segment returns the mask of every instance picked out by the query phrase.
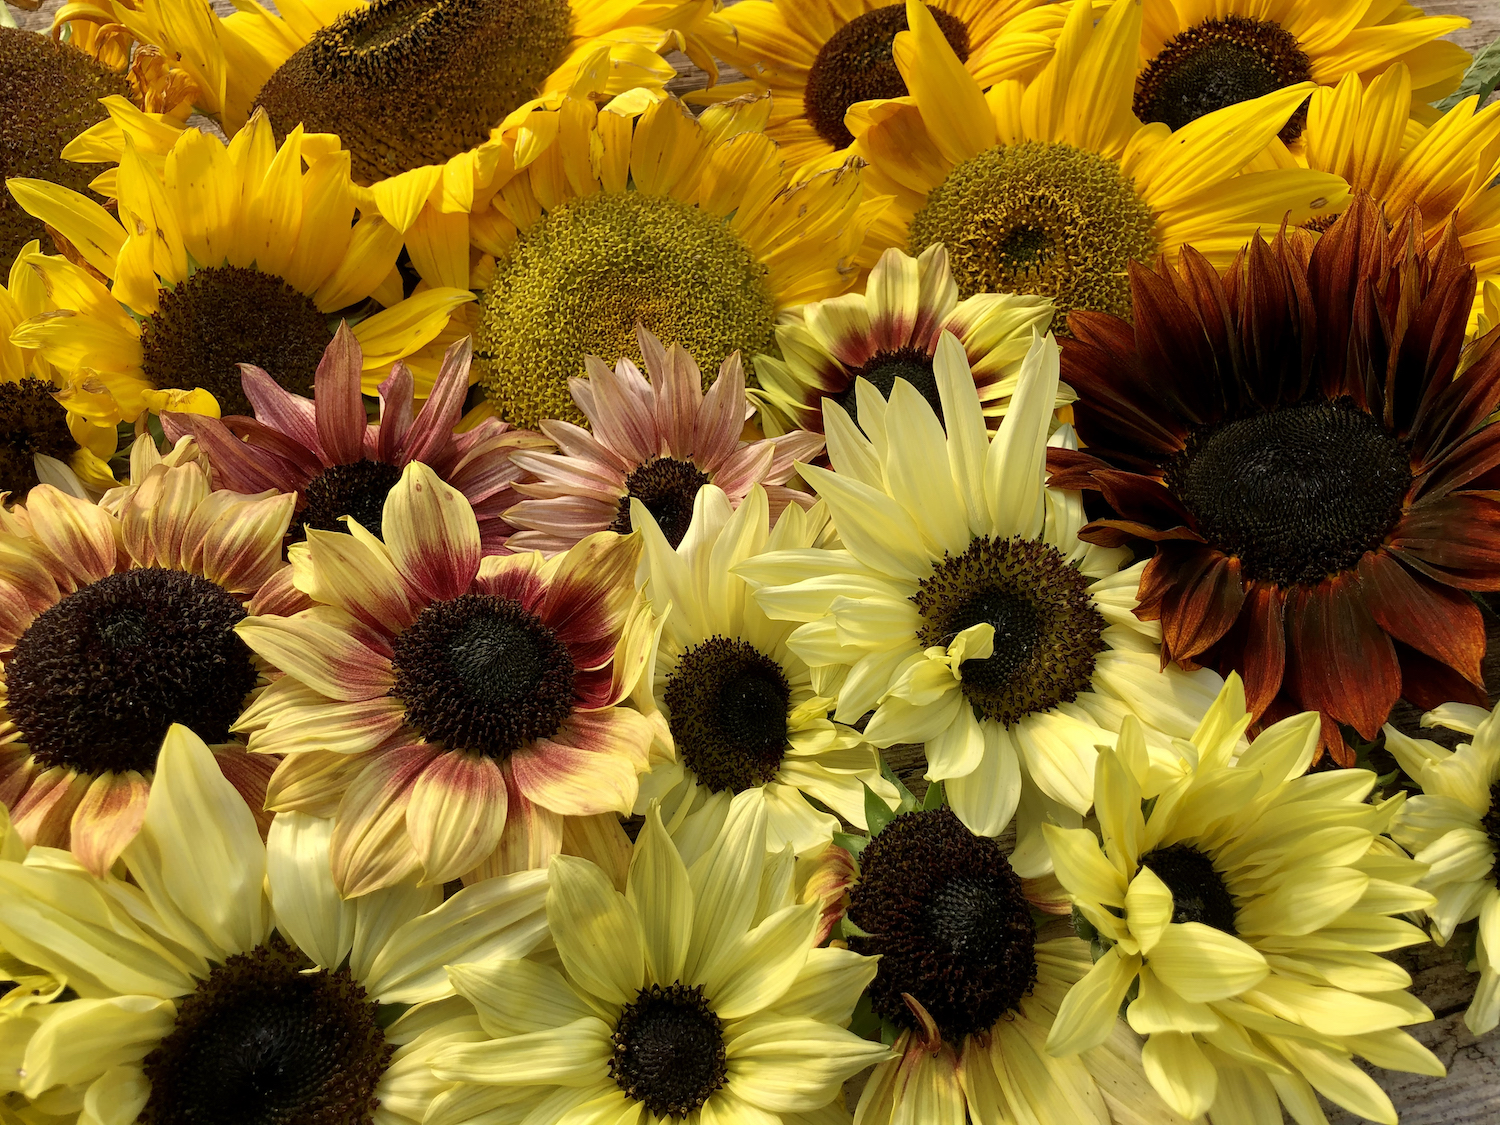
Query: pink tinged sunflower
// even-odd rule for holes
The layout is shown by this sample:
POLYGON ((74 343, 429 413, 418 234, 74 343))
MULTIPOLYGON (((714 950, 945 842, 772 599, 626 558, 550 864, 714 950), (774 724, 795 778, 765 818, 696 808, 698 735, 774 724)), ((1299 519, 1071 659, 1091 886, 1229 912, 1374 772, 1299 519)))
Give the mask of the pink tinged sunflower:
POLYGON ((511 548, 561 552, 591 533, 607 530, 625 533, 632 531, 631 504, 643 503, 674 548, 688 531, 698 490, 709 483, 721 489, 736 508, 757 483, 765 489, 773 520, 792 502, 809 508, 813 497, 787 486, 797 461, 807 461, 823 450, 822 435, 799 431, 748 443, 739 438, 753 410, 746 397, 745 378, 738 352, 725 360, 715 381, 705 393, 697 364, 680 345, 666 346, 643 328, 636 332, 649 378, 628 358, 621 358, 613 370, 594 355, 587 358, 588 379, 571 377, 568 390, 593 432, 566 421, 544 420, 539 429, 559 446, 556 454, 524 450, 513 455, 515 463, 535 475, 535 482, 517 482, 514 491, 528 497, 506 512, 506 519, 521 530, 511 539, 511 548))
POLYGON ((564 847, 565 820, 630 811, 655 728, 640 712, 624 705, 645 668, 654 625, 632 583, 638 552, 637 541, 609 533, 593 536, 548 561, 538 553, 484 557, 475 513, 461 493, 421 462, 411 462, 384 502, 383 541, 353 521, 348 535, 314 530, 290 551, 295 585, 317 603, 302 613, 252 616, 237 627, 249 647, 285 673, 240 721, 254 751, 287 755, 271 779, 267 807, 333 815, 332 874, 342 894, 361 895, 417 874, 424 885, 542 864, 564 847))
POLYGON ((202 415, 167 413, 162 421, 170 437, 190 432, 211 459, 217 484, 245 492, 269 488, 296 495, 293 530, 342 531, 346 515, 380 538, 384 501, 406 465, 419 459, 463 495, 476 515, 483 554, 500 553, 513 529, 501 515, 517 498, 512 486, 527 474, 509 458, 513 451, 548 447, 544 438, 489 417, 458 434, 472 353, 467 337, 449 347, 431 393, 417 410, 413 400, 414 379, 411 370, 399 360, 379 388, 379 421, 368 425, 361 391, 362 349, 347 325, 341 325, 317 367, 312 400, 290 393, 260 368, 243 364, 241 379, 255 416, 233 416, 222 420, 202 415))
POLYGON ((94 873, 106 872, 140 828, 162 741, 172 723, 186 724, 212 746, 221 770, 259 814, 272 762, 251 758, 230 730, 265 682, 262 666, 232 630, 255 607, 259 591, 277 592, 282 540, 293 508, 291 496, 212 491, 205 467, 176 453, 161 461, 152 449, 137 456, 133 485, 113 491, 99 506, 41 484, 3 520, 0 541, 0 802, 10 807, 15 828, 28 844, 70 849, 94 873))

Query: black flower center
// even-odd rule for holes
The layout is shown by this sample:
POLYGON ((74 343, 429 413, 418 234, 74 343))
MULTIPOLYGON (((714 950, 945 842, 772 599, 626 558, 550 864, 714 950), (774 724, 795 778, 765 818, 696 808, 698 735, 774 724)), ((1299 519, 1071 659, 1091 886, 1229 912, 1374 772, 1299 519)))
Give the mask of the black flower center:
MULTIPOLYGON (((1273 22, 1233 15, 1207 20, 1171 38, 1138 77, 1133 109, 1142 122, 1164 122, 1174 131, 1204 115, 1309 80, 1312 64, 1294 36, 1273 22)), ((1288 144, 1299 137, 1305 125, 1307 109, 1305 101, 1283 128, 1279 136, 1288 144)))
POLYGON ((691 462, 662 457, 645 462, 630 472, 626 478, 627 493, 620 500, 616 516, 609 529, 625 535, 632 531, 630 504, 632 499, 639 499, 651 513, 667 541, 675 548, 680 544, 691 524, 695 499, 702 486, 710 482, 710 478, 691 462))
POLYGON ((1316 583, 1328 575, 1354 567, 1365 552, 1377 546, 1399 517, 1412 477, 1407 447, 1348 399, 1305 403, 1199 429, 1190 434, 1184 450, 1163 468, 1166 485, 1191 512, 1208 542, 1228 554, 1240 558, 1244 576, 1283 584, 1316 583))
MULTIPOLYGON (((111 71, 73 45, 22 28, 0 27, 0 173, 5 177, 38 178, 84 193, 95 173, 92 166, 62 159, 61 150, 84 130, 108 117, 99 99, 112 95, 129 96, 131 92, 126 76, 111 71)), ((24 211, 8 192, 0 192, 0 261, 8 266, 26 243, 37 238, 46 246, 47 233, 42 221, 24 211)))
POLYGON ((15 382, 0 382, 0 491, 10 491, 18 500, 39 482, 35 469, 35 455, 40 454, 53 457, 66 462, 78 447, 67 425, 66 410, 55 400, 56 389, 49 383, 29 376, 15 382))
POLYGON ((193 993, 179 1002, 174 1028, 143 1061, 151 1095, 138 1120, 144 1125, 367 1125, 379 1105, 374 1092, 394 1053, 380 1028, 376 1006, 346 969, 313 971, 309 961, 274 938, 272 943, 232 957, 214 967, 193 993))
POLYGON ((941 422, 944 416, 933 369, 932 357, 924 350, 911 347, 903 347, 899 349, 879 352, 860 368, 850 373, 848 387, 837 396, 837 401, 848 413, 853 421, 858 424, 856 380, 861 377, 868 380, 884 399, 889 399, 896 380, 901 379, 907 382, 923 396, 941 422))
POLYGON ((851 893, 849 917, 870 936, 850 938, 851 949, 883 958, 869 992, 875 1011, 890 1021, 915 1030, 918 1024, 902 997, 908 993, 930 1013, 946 1041, 955 1042, 970 1034, 987 1030, 1007 1012, 1015 1011, 1036 982, 1035 925, 1019 879, 994 840, 971 834, 948 808, 902 814, 872 839, 860 856, 861 874, 851 893))
POLYGON ((664 697, 670 716, 670 727, 680 755, 699 783, 714 791, 739 792, 772 780, 780 766, 788 743, 788 714, 791 690, 780 665, 744 641, 715 637, 686 651, 667 681, 664 697))
POLYGON ((658 1117, 682 1118, 699 1109, 713 1093, 725 1085, 727 1071, 722 1022, 703 997, 701 985, 690 987, 677 982, 667 986, 655 985, 639 991, 635 1000, 624 1008, 614 1031, 609 1073, 624 1092, 658 1117))
POLYGON ((1492 878, 1500 888, 1500 781, 1496 781, 1490 788, 1490 806, 1481 823, 1481 828, 1486 834, 1496 853, 1492 868, 1492 878))
POLYGON ((1182 843, 1149 852, 1140 858, 1140 866, 1150 869, 1171 891, 1173 898, 1172 922, 1179 924, 1195 922, 1210 926, 1232 936, 1237 936, 1235 904, 1226 884, 1208 856, 1194 846, 1182 843))
POLYGON ((554 734, 573 711, 575 667, 568 648, 552 629, 514 600, 494 595, 468 594, 429 605, 393 645, 394 695, 406 704, 406 720, 428 740, 455 751, 472 751, 502 760, 525 744, 554 734))
POLYGON ((171 724, 182 722, 208 743, 224 742, 258 676, 248 648, 232 629, 246 614, 237 598, 200 576, 158 568, 142 568, 109 575, 69 595, 37 616, 17 643, 5 665, 8 714, 40 763, 90 773, 152 769, 162 740, 171 724))
POLYGON ((308 131, 337 133, 351 153, 355 179, 368 184, 421 166, 439 164, 481 144, 509 113, 536 95, 554 68, 564 60, 570 39, 571 7, 567 0, 379 0, 355 9, 316 34, 273 74, 256 98, 282 137, 300 122, 308 131))
POLYGON ((402 471, 399 467, 385 462, 362 460, 351 464, 331 466, 316 476, 304 490, 306 505, 299 517, 304 530, 347 531, 347 524, 339 517, 347 515, 376 537, 383 538, 383 507, 389 492, 400 479, 402 471))
POLYGON ((142 330, 143 372, 157 389, 205 389, 214 395, 224 415, 249 415, 253 411, 242 389, 239 363, 259 366, 290 392, 310 397, 317 366, 331 337, 326 319, 309 298, 275 275, 237 267, 213 267, 197 270, 183 284, 160 293, 158 311, 145 319, 142 330))
POLYGON ((923 618, 917 639, 924 648, 948 646, 961 631, 986 622, 995 628, 992 656, 964 661, 959 669, 963 691, 980 716, 1009 726, 1025 716, 1070 701, 1089 688, 1097 654, 1107 647, 1102 635, 1107 624, 1088 594, 1088 579, 1069 564, 1055 548, 1040 542, 1015 538, 1001 540, 979 537, 959 556, 945 556, 912 598, 923 618))
POLYGON ((1127 268, 1131 261, 1149 262, 1156 254, 1155 216, 1117 163, 1088 150, 1061 143, 1032 141, 996 146, 955 166, 913 218, 908 249, 915 256, 937 242, 946 244, 953 275, 962 297, 988 292, 1020 292, 1051 297, 1058 305, 1058 324, 1074 308, 1109 312, 1129 318, 1131 307, 1127 268))
MULTIPOLYGON (((905 5, 897 3, 860 14, 838 29, 823 45, 807 75, 804 96, 805 111, 811 125, 820 136, 837 150, 849 146, 854 140, 844 123, 845 113, 853 104, 867 100, 906 97, 908 90, 892 56, 894 36, 908 29, 905 5)), ((950 13, 930 4, 928 8, 946 40, 962 62, 969 58, 969 38, 966 23, 950 13)))

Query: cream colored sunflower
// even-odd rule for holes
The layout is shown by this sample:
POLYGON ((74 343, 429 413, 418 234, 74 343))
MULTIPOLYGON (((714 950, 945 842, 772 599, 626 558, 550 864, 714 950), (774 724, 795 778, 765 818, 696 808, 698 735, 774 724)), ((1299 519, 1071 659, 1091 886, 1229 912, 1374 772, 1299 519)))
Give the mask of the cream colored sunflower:
MULTIPOLYGON (((930 781, 943 780, 955 812, 975 833, 997 836, 1009 822, 1026 787, 1077 817, 1092 804, 1095 747, 1112 744, 1127 714, 1144 720, 1158 749, 1191 732, 1219 686, 1212 671, 1161 670, 1159 625, 1134 616, 1143 562, 1130 566, 1128 552, 1082 544, 1076 534, 1085 521, 1080 495, 1045 489, 1045 456, 1058 383, 1056 342, 1037 338, 1023 364, 1011 408, 994 434, 988 434, 977 391, 958 340, 945 332, 933 365, 943 420, 906 380, 896 381, 888 404, 865 380, 856 384, 861 431, 837 403, 824 406, 831 471, 806 465, 798 469, 827 504, 845 549, 789 549, 767 553, 735 568, 758 587, 755 597, 768 617, 801 622, 786 643, 813 669, 813 688, 838 700, 834 719, 849 724, 872 712, 864 736, 877 746, 924 742, 930 781)), ((1051 442, 1069 448, 1075 440, 1065 426, 1051 442)))
POLYGON ((552 861, 546 913, 556 949, 555 957, 454 964, 449 973, 457 990, 474 1004, 490 1038, 440 1051, 433 1062, 437 1077, 460 1085, 435 1099, 424 1125, 610 1122, 625 1125, 805 1125, 839 1119, 832 1105, 844 1080, 890 1052, 845 1030, 856 1001, 875 971, 875 961, 844 949, 815 948, 819 907, 793 900, 790 854, 766 857, 766 808, 743 793, 732 801, 724 826, 706 853, 689 866, 664 828, 657 810, 649 811, 632 859, 623 895, 597 866, 563 856, 552 861))
POLYGON ((1500 1025, 1500 726, 1495 714, 1473 706, 1449 704, 1423 716, 1423 726, 1439 726, 1469 736, 1452 751, 1426 739, 1413 739, 1387 725, 1384 742, 1408 776, 1420 785, 1424 793, 1411 798, 1397 815, 1391 835, 1429 868, 1419 884, 1437 898, 1426 910, 1435 942, 1447 945, 1459 924, 1477 919, 1471 971, 1479 971, 1479 984, 1464 1019, 1473 1035, 1482 1035, 1500 1025))
MULTIPOLYGON (((641 500, 632 502, 632 523, 644 536, 644 591, 664 623, 655 654, 654 701, 665 715, 675 749, 675 761, 658 763, 643 777, 635 811, 643 813, 658 799, 672 835, 700 841, 715 835, 737 793, 767 808, 767 845, 774 853, 789 845, 799 856, 826 846, 840 826, 836 816, 864 828, 866 785, 893 804, 897 793, 881 775, 878 754, 854 729, 829 721, 835 700, 816 694, 808 666, 786 644, 795 623, 768 619, 732 568, 739 563, 768 551, 804 549, 827 543, 831 535, 826 508, 788 505, 772 529, 765 490, 756 485, 736 510, 722 490, 709 484, 696 495, 691 525, 676 551, 641 500)), ((696 856, 703 844, 683 845, 696 856)))
POLYGON ((400 886, 351 903, 338 896, 328 872, 331 822, 296 814, 278 815, 264 844, 248 808, 220 773, 208 748, 185 727, 174 726, 165 741, 141 833, 123 857, 125 877, 92 875, 41 848, 25 862, 0 861, 0 944, 64 979, 77 997, 27 1008, 4 1024, 0 1040, 0 1092, 19 1091, 45 1119, 80 1124, 236 1120, 335 1121, 388 1125, 418 1121, 445 1085, 429 1069, 436 1052, 485 1038, 480 1023, 454 995, 445 964, 525 956, 545 941, 546 874, 529 872, 492 879, 444 899, 440 889, 400 886))
POLYGON ((1431 1020, 1431 1012, 1407 991, 1411 977, 1380 953, 1426 940, 1420 929, 1394 916, 1432 906, 1433 897, 1415 886, 1425 870, 1382 835, 1402 806, 1402 796, 1369 802, 1375 775, 1355 768, 1306 775, 1319 743, 1320 717, 1310 711, 1269 726, 1242 750, 1250 719, 1240 678, 1232 675, 1190 741, 1175 743, 1178 777, 1143 807, 1153 765, 1139 728, 1132 719, 1113 748, 1101 748, 1094 797, 1099 830, 1043 827, 1058 877, 1104 950, 1087 976, 1068 993, 1048 1038, 1048 1051, 1061 1058, 1093 1047, 1111 1033, 1123 1001, 1131 1027, 1148 1038, 1142 1056, 1147 1076, 1165 1101, 1186 1118, 1207 1114, 1213 1125, 1281 1125, 1284 1105, 1300 1123, 1324 1121, 1315 1092, 1361 1117, 1392 1125, 1398 1120, 1387 1094, 1350 1057, 1357 1054, 1382 1067, 1442 1076, 1443 1065, 1401 1027, 1431 1020))

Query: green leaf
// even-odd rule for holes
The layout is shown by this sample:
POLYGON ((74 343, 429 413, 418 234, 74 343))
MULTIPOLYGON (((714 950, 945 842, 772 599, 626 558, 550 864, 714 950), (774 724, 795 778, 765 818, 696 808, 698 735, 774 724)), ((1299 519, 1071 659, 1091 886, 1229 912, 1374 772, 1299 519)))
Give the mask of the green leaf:
POLYGON ((1478 95, 1481 104, 1500 84, 1500 38, 1481 50, 1465 73, 1457 91, 1434 105, 1445 113, 1467 97, 1478 95))
POLYGON ((832 842, 847 851, 857 860, 869 841, 869 837, 861 834, 835 832, 832 837, 832 842))
MULTIPOLYGON (((864 790, 864 804, 869 832, 871 836, 875 835, 894 819, 897 814, 891 810, 884 800, 877 795, 868 785, 862 783, 864 790)), ((908 792, 906 796, 911 797, 908 792)))
POLYGON ((868 994, 861 994, 850 1021, 849 1030, 864 1039, 874 1039, 880 1036, 882 1028, 882 1021, 874 1011, 868 994))
POLYGON ((840 924, 841 936, 845 938, 854 937, 863 937, 867 938, 871 936, 867 931, 865 931, 851 920, 846 913, 840 920, 840 924))
POLYGON ((942 781, 934 781, 929 786, 921 806, 924 811, 931 811, 942 806, 945 798, 944 785, 942 781))
POLYGON ((377 1023, 383 1029, 387 1029, 392 1025, 411 1008, 412 1004, 400 1003, 382 1003, 377 1005, 376 1014, 377 1023))
POLYGON ((899 812, 908 812, 916 810, 919 806, 918 801, 908 788, 894 772, 882 754, 880 760, 881 775, 896 788, 899 799, 899 812))
POLYGON ((1092 943, 1100 939, 1097 929, 1075 905, 1071 913, 1071 923, 1075 933, 1081 940, 1092 943))

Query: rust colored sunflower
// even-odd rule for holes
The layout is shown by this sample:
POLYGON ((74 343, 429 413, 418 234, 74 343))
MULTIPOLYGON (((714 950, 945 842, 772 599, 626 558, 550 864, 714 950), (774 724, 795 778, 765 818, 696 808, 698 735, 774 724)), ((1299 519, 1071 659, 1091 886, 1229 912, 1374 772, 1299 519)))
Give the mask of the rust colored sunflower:
POLYGON ((1253 242, 1222 280, 1204 257, 1188 250, 1178 270, 1131 267, 1134 324, 1104 313, 1074 312, 1069 322, 1076 339, 1062 354, 1062 377, 1079 392, 1075 419, 1087 452, 1051 450, 1052 486, 1097 490, 1111 511, 1083 528, 1082 538, 1104 545, 1145 542, 1156 549, 1141 581, 1139 617, 1162 621, 1163 659, 1241 673, 1256 720, 1266 723, 1306 708, 1323 714, 1323 745, 1340 765, 1355 759, 1340 724, 1372 739, 1400 695, 1425 709, 1453 700, 1483 704, 1484 627, 1471 592, 1500 590, 1500 429, 1487 421, 1500 403, 1500 348, 1462 350, 1476 282, 1454 235, 1425 251, 1415 207, 1389 226, 1377 204, 1362 196, 1314 247, 1298 233, 1253 242))

